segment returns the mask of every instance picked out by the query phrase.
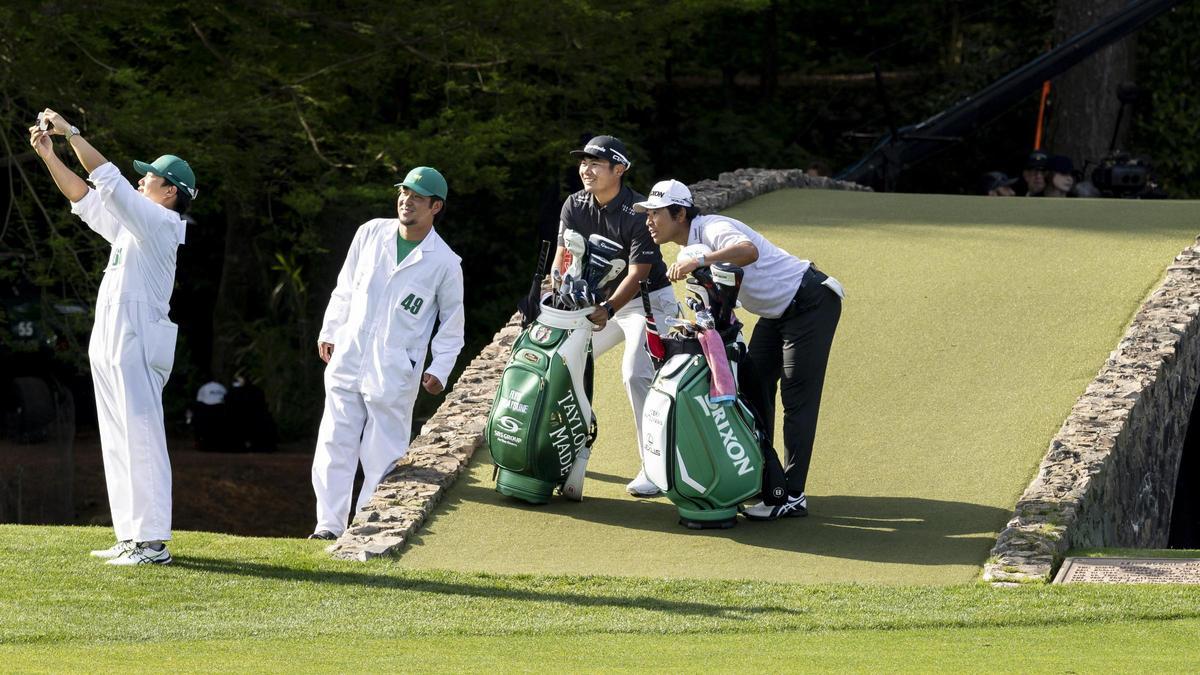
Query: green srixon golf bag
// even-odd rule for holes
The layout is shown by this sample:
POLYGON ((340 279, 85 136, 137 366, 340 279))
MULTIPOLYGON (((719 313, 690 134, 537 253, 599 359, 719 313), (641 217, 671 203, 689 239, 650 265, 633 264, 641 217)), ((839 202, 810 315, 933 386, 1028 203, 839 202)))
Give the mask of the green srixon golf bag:
POLYGON ((737 506, 763 491, 764 456, 755 429, 754 417, 740 397, 731 404, 715 404, 709 401, 710 387, 709 370, 705 357, 698 347, 692 349, 688 342, 667 340, 669 355, 657 374, 646 400, 643 416, 643 464, 647 477, 661 489, 678 508, 681 523, 690 528, 699 529, 732 527, 736 522, 737 506))
POLYGON ((518 338, 504 372, 486 425, 485 434, 497 472, 497 491, 534 504, 545 504, 558 486, 568 498, 581 499, 583 472, 596 432, 596 423, 591 406, 591 347, 592 323, 587 319, 592 307, 571 311, 542 306, 537 317, 518 338))
POLYGON ((642 459, 646 476, 666 494, 680 512, 680 523, 692 529, 733 528, 740 503, 757 495, 772 504, 785 496, 784 475, 768 434, 741 393, 720 404, 711 400, 722 378, 713 378, 702 340, 709 345, 709 358, 718 355, 727 362, 736 381, 738 370, 748 365, 740 324, 732 314, 741 280, 741 268, 720 262, 711 269, 697 268, 688 284, 689 302, 701 323, 713 321, 702 337, 694 330, 661 340, 653 318, 647 306, 648 350, 658 369, 645 404, 642 422, 642 459))

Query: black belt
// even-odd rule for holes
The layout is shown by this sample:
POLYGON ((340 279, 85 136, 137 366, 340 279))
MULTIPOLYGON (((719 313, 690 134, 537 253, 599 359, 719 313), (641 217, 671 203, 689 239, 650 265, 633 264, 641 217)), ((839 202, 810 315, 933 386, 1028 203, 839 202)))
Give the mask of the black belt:
POLYGON ((811 297, 813 293, 819 292, 823 283, 830 277, 818 269, 815 264, 811 264, 802 276, 800 284, 790 303, 779 318, 783 319, 793 315, 797 306, 812 305, 811 297))
POLYGON ((801 289, 812 283, 822 284, 829 278, 828 275, 820 271, 815 264, 811 264, 805 272, 801 279, 800 286, 801 289))

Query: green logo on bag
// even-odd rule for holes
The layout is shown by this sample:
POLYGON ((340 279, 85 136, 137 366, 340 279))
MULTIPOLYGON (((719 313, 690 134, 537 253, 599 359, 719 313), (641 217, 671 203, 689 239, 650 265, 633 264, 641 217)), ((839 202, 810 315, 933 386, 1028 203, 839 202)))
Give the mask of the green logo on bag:
POLYGON ((415 296, 415 294, 410 293, 401 303, 401 307, 415 316, 418 314, 424 302, 423 298, 415 296))

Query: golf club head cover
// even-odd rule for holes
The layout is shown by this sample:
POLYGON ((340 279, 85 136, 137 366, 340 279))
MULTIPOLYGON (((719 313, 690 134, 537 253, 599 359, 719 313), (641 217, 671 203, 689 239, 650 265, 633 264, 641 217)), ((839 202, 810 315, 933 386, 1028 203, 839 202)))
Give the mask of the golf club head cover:
POLYGON ((600 279, 598 288, 602 289, 608 286, 610 282, 622 273, 626 267, 626 261, 618 258, 610 261, 609 266, 609 271, 600 279))
POLYGON ((655 370, 659 369, 665 361, 666 355, 666 350, 659 333, 649 297, 650 289, 649 279, 644 279, 639 282, 641 299, 646 323, 646 347, 655 370))
MULTIPOLYGON (((586 269, 587 241, 582 234, 569 228, 564 228, 563 233, 564 248, 570 255, 570 259, 565 270, 564 274, 569 272, 574 278, 580 278, 586 269)), ((564 254, 564 262, 568 258, 564 254)))
POLYGON ((691 293, 702 303, 703 307, 711 312, 715 318, 719 313, 719 304, 722 298, 718 295, 716 286, 709 267, 699 267, 692 271, 685 284, 686 290, 691 293))
POLYGON ((607 276, 611 270, 612 261, 618 258, 621 252, 621 248, 619 244, 607 238, 597 234, 592 234, 587 240, 588 263, 587 270, 584 277, 591 289, 598 291, 602 288, 601 280, 607 276))
POLYGON ((733 323, 733 313, 736 306, 744 271, 741 267, 727 262, 718 262, 711 265, 708 271, 713 282, 713 292, 717 296, 711 307, 717 330, 723 330, 733 323))
POLYGON ((741 272, 741 268, 727 263, 716 263, 712 266, 698 268, 692 271, 686 282, 686 289, 698 299, 712 316, 718 330, 726 328, 733 322, 733 312, 740 287, 741 276, 733 271, 741 272), (721 278, 722 284, 716 281, 717 276, 721 278), (725 269, 717 267, 722 265, 725 269))

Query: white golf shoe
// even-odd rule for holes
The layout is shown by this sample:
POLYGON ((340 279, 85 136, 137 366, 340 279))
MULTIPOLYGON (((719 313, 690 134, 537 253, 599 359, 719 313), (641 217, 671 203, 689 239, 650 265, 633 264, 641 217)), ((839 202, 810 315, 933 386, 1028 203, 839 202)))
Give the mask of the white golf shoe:
POLYGON ((161 550, 154 550, 148 543, 138 543, 124 555, 108 560, 106 564, 125 566, 148 564, 168 564, 172 562, 172 558, 164 542, 161 550))
POLYGON ((798 495, 789 494, 785 503, 775 506, 771 506, 761 502, 745 508, 742 511, 743 515, 750 520, 767 521, 772 521, 785 517, 804 517, 808 515, 806 495, 802 493, 798 495))
POLYGON ((636 497, 653 497, 658 495, 662 492, 656 485, 647 478, 643 469, 638 474, 633 481, 627 484, 626 489, 629 494, 636 497))
POLYGON ((134 548, 135 544, 130 540, 119 541, 108 549, 92 550, 90 556, 102 559, 113 559, 125 554, 134 548))

